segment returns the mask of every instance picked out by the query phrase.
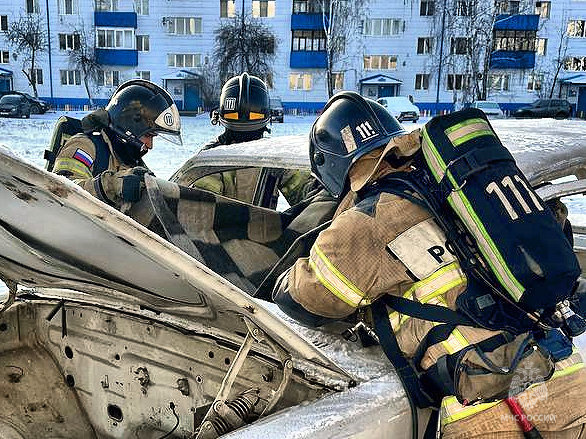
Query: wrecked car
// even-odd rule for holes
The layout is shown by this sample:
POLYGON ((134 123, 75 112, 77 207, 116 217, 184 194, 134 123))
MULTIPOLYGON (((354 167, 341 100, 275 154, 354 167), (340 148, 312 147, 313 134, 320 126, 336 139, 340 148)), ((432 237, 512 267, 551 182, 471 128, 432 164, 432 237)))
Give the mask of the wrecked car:
MULTIPOLYGON (((284 169, 309 169, 307 142, 304 135, 269 139, 205 151, 187 162, 169 181, 147 178, 147 196, 124 214, 99 201, 68 180, 32 166, 4 149, 0 149, 0 277, 11 290, 0 311, 0 409, 0 438, 244 438, 410 437, 409 406, 399 381, 379 347, 364 348, 340 335, 348 326, 342 324, 320 330, 305 329, 284 316, 270 303, 251 297, 268 288, 265 282, 290 255, 301 254, 317 231, 327 223, 327 213, 314 224, 297 225, 292 235, 286 205, 273 209, 263 205, 267 193, 275 190, 270 176, 284 169), (198 179, 216 172, 254 167, 261 170, 253 203, 245 204, 193 188, 198 179)), ((578 145, 557 150, 516 154, 518 163, 544 200, 586 194, 586 146, 578 145), (556 185, 549 183, 572 175, 556 185)), ((582 267, 586 267, 586 228, 574 227, 575 245, 582 267)))

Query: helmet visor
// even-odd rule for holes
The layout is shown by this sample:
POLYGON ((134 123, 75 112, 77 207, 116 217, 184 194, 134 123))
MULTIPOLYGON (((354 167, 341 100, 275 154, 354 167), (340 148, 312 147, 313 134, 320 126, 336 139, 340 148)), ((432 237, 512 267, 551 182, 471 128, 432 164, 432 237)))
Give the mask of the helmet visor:
POLYGON ((153 132, 157 134, 157 137, 165 140, 176 145, 183 146, 183 142, 181 133, 173 133, 166 131, 161 131, 163 130, 159 131, 155 131, 153 132))

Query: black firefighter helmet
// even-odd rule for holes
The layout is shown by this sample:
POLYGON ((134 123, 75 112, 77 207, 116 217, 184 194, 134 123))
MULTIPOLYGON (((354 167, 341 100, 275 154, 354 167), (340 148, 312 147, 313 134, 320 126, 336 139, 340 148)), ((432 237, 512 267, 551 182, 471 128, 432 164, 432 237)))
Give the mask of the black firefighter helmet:
POLYGON ((388 144, 391 138, 406 133, 398 121, 381 105, 354 92, 344 91, 333 96, 326 105, 323 112, 314 123, 310 132, 310 158, 312 171, 314 175, 332 195, 338 197, 346 191, 348 172, 353 163, 369 152, 388 144))
POLYGON ((121 84, 112 96, 105 109, 108 113, 112 128, 119 133, 135 141, 146 135, 159 135, 175 143, 181 144, 181 128, 179 112, 173 100, 167 91, 150 81, 139 79, 134 79, 121 84))
POLYGON ((260 78, 243 73, 242 75, 231 78, 223 86, 220 98, 220 107, 217 114, 219 118, 220 123, 229 130, 241 132, 244 131, 256 131, 265 128, 270 119, 270 111, 268 90, 266 84, 260 78))

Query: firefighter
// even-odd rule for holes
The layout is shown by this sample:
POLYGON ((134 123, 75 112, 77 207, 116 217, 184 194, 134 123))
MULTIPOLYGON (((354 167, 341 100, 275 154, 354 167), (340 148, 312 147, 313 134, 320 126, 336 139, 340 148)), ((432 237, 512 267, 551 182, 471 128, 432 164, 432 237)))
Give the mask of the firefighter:
MULTIPOLYGON (((387 295, 408 299, 416 302, 456 309, 456 300, 467 288, 467 278, 458 260, 447 248, 445 233, 417 201, 378 188, 385 177, 411 171, 411 159, 420 146, 420 132, 405 133, 395 119, 380 105, 353 92, 342 92, 333 97, 313 126, 310 135, 310 157, 313 173, 329 192, 342 200, 330 226, 319 234, 307 258, 301 258, 277 280, 272 297, 282 310, 305 325, 318 326, 346 318, 387 295)), ((401 357, 420 371, 415 382, 404 385, 409 396, 439 408, 441 429, 444 438, 524 438, 523 432, 505 400, 470 404, 457 399, 451 391, 454 375, 449 373, 451 361, 464 354, 470 359, 458 384, 472 394, 482 384, 482 390, 503 387, 517 399, 529 419, 545 438, 586 438, 586 372, 580 355, 576 352, 554 366, 545 354, 532 352, 519 363, 518 372, 531 377, 533 372, 540 377, 544 370, 551 371, 545 382, 512 380, 509 373, 486 372, 482 375, 467 374, 466 370, 474 368, 473 357, 479 349, 497 364, 506 363, 517 350, 519 337, 507 337, 505 333, 471 326, 458 325, 436 342, 430 335, 436 323, 429 320, 401 314, 386 306, 383 314, 401 357)), ((387 339, 377 332, 384 348, 388 346, 387 339)))
POLYGON ((177 107, 168 92, 150 81, 135 79, 124 83, 115 91, 105 109, 96 110, 82 120, 83 132, 72 136, 56 154, 53 172, 67 177, 101 200, 119 209, 123 203, 132 203, 140 200, 143 174, 149 171, 141 158, 153 147, 154 136, 162 136, 175 143, 181 143, 180 117, 177 107))
MULTIPOLYGON (((270 121, 270 113, 269 96, 267 86, 260 78, 243 73, 228 80, 223 86, 220 98, 220 108, 212 113, 212 124, 220 123, 226 130, 216 139, 203 147, 202 152, 219 146, 253 141, 262 139, 265 132, 269 131, 267 125, 270 121)), ((222 172, 207 176, 196 182, 196 187, 244 202, 252 202, 260 174, 259 169, 242 169, 222 172)), ((277 189, 281 192, 291 207, 305 199, 309 192, 315 188, 315 183, 308 172, 291 170, 273 176, 277 183, 275 187, 275 195, 269 207, 276 207, 277 189)))

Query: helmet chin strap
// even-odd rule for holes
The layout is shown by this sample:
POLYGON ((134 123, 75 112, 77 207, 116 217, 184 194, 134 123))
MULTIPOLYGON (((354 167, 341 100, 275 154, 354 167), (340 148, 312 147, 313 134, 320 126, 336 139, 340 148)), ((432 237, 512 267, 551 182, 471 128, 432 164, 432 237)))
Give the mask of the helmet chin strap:
POLYGON ((133 155, 135 159, 139 159, 143 157, 148 151, 145 144, 136 137, 123 131, 119 128, 110 123, 108 128, 124 143, 127 144, 133 155))

